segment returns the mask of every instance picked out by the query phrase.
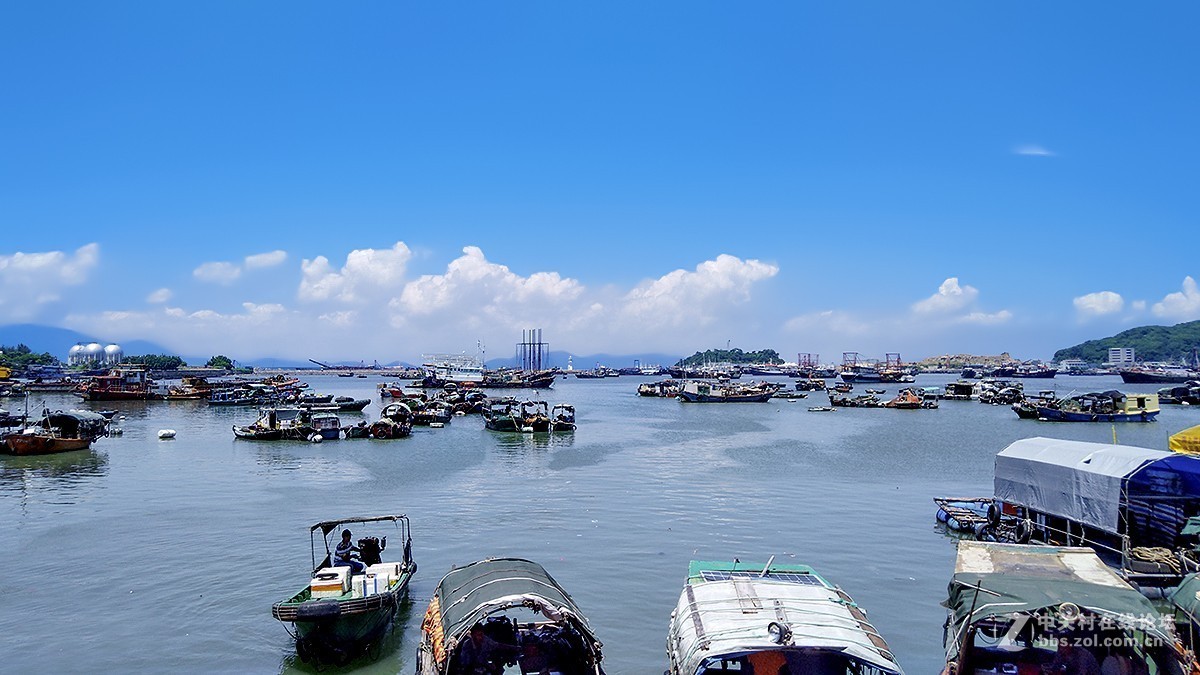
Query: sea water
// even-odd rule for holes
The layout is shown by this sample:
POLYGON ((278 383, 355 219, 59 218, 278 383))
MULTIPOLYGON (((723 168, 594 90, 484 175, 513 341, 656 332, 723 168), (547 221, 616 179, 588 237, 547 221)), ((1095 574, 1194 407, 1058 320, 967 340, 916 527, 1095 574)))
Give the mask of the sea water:
MULTIPOLYGON (((684 583, 689 559, 804 562, 844 589, 863 607, 909 673, 934 673, 941 669, 945 594, 954 561, 954 542, 935 530, 933 497, 990 495, 994 455, 1013 440, 1039 435, 1110 443, 1113 426, 1022 421, 1007 407, 944 400, 938 410, 840 409, 831 413, 808 413, 808 405, 826 405, 825 395, 759 404, 691 404, 636 396, 640 376, 596 380, 559 379, 550 391, 507 393, 575 404, 580 427, 571 435, 500 434, 486 431, 479 416, 457 417, 443 429, 416 428, 411 438, 388 441, 259 442, 235 440, 230 426, 254 421, 253 409, 208 407, 202 402, 79 402, 67 395, 32 398, 30 408, 117 408, 123 435, 101 439, 88 451, 33 458, 0 457, 0 541, 9 561, 0 579, 0 661, 7 672, 246 672, 305 671, 283 626, 270 617, 270 605, 306 586, 311 569, 308 527, 319 521, 349 516, 407 513, 412 522, 413 554, 419 566, 394 632, 375 659, 354 665, 357 672, 413 673, 423 609, 449 566, 495 556, 519 556, 539 562, 572 594, 604 644, 605 668, 612 675, 664 672, 667 621, 684 583), (175 440, 158 440, 158 429, 176 429, 175 440)), ((1168 435, 1200 422, 1200 410, 1166 405, 1157 423, 1117 425, 1116 433, 1123 444, 1165 449, 1168 435)), ((375 418, 380 408, 374 380, 312 375, 310 391, 375 399, 362 415, 341 413, 343 426, 375 418)), ((1122 385, 1117 377, 1026 380, 1028 390, 1056 387, 1060 394, 1109 389, 1153 392, 1155 385, 1122 385)), ((920 386, 944 385, 950 376, 920 376, 920 386)), ((400 556, 398 532, 384 558, 400 556)))

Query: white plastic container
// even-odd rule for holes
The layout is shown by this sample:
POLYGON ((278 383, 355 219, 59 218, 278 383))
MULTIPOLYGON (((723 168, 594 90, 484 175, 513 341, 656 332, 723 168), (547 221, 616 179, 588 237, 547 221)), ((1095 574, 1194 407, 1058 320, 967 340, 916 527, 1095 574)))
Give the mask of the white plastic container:
POLYGON ((396 578, 400 576, 400 564, 395 562, 385 562, 369 566, 363 572, 367 574, 385 574, 392 578, 396 578))
POLYGON ((385 574, 369 574, 357 575, 352 578, 354 594, 355 597, 364 597, 387 592, 390 582, 390 577, 385 574))
POLYGON ((310 589, 311 597, 315 599, 326 598, 338 598, 350 590, 350 567, 329 567, 320 569, 310 582, 310 589))

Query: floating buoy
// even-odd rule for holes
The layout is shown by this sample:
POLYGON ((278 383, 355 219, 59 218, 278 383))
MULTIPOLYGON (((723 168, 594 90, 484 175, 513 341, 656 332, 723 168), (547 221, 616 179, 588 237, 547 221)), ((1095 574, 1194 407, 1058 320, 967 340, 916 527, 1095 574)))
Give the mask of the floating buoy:
POLYGON ((315 433, 310 436, 309 441, 313 443, 320 443, 323 441, 323 437, 319 433, 315 433))
POLYGON ((117 427, 110 427, 108 430, 109 435, 114 436, 118 436, 123 435, 123 428, 117 427))
POLYGON ((446 425, 445 424, 441 422, 432 422, 428 425, 432 428, 442 428, 446 425))
POLYGON ((157 435, 160 440, 167 440, 174 439, 176 435, 176 431, 172 429, 163 429, 159 430, 157 435))
POLYGON ((534 431, 532 426, 523 426, 525 427, 521 427, 521 432, 526 433, 531 433, 534 431))

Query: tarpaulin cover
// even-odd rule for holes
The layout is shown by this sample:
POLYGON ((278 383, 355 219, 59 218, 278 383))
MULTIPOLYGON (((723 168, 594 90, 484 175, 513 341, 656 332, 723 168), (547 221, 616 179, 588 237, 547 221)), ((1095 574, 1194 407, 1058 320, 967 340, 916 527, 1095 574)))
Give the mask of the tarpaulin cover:
POLYGON ((1172 455, 1166 452, 1135 447, 1035 437, 1014 442, 996 456, 994 488, 996 498, 1006 502, 1061 517, 1109 532, 1118 533, 1120 520, 1122 485, 1126 478, 1147 464, 1172 455))
POLYGON ((1198 425, 1179 432, 1169 437, 1168 446, 1171 451, 1181 453, 1200 455, 1200 425, 1198 425))

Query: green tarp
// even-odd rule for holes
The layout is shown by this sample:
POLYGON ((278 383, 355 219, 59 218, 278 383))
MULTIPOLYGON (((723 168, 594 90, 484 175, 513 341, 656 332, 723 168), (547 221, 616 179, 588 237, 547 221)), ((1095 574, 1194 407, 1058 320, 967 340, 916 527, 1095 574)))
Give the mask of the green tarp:
POLYGON ((1188 614, 1193 622, 1200 621, 1200 577, 1196 574, 1189 574, 1171 594, 1169 598, 1173 605, 1188 614))

